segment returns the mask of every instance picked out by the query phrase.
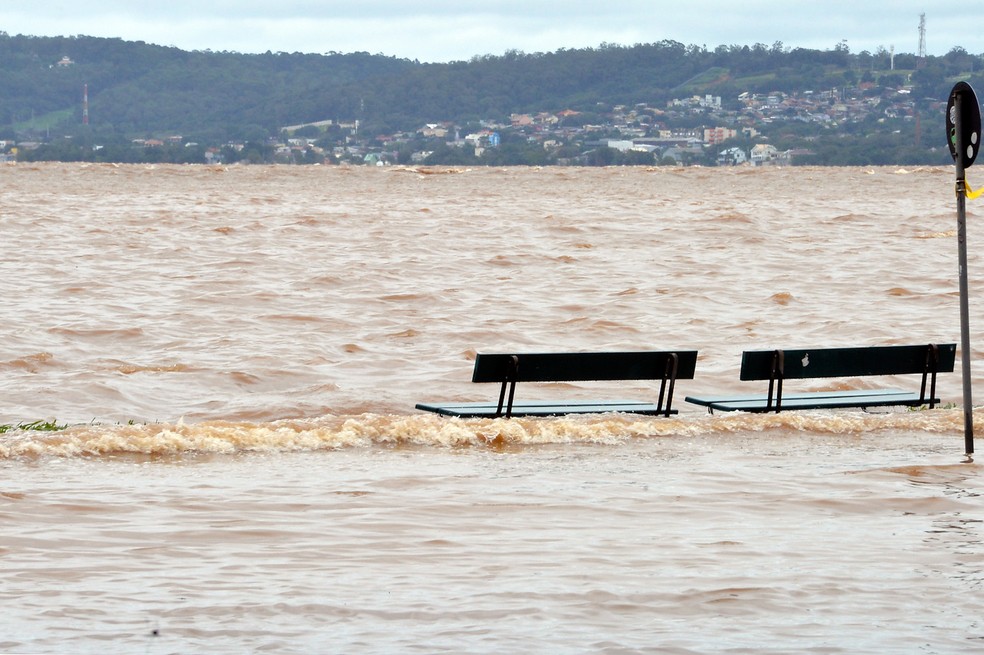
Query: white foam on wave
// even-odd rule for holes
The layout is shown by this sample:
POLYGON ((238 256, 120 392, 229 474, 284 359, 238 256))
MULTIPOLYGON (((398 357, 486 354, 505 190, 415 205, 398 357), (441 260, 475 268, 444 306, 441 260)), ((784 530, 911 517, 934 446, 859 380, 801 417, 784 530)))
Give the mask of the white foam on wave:
POLYGON ((963 412, 953 409, 939 409, 931 411, 866 412, 790 412, 779 414, 740 414, 693 417, 656 418, 625 415, 600 415, 526 419, 452 419, 428 415, 357 414, 267 422, 211 421, 191 424, 93 425, 76 426, 57 432, 14 431, 0 438, 0 458, 87 457, 133 456, 156 457, 177 457, 198 454, 228 455, 255 452, 296 452, 364 448, 420 447, 431 448, 505 448, 514 449, 563 444, 620 445, 635 439, 693 439, 734 436, 749 437, 766 433, 777 436, 787 433, 852 436, 883 433, 888 440, 894 432, 961 435, 963 412))

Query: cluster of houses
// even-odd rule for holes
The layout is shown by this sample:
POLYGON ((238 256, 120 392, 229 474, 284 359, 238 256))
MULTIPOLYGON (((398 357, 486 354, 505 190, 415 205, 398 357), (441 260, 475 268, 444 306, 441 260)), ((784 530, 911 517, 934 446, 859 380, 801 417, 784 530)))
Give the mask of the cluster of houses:
MULTIPOLYGON (((582 121, 578 112, 567 110, 555 113, 513 114, 508 123, 483 122, 480 130, 463 134, 454 123, 434 123, 421 126, 416 132, 358 138, 358 122, 338 124, 350 133, 343 144, 336 145, 329 154, 336 159, 383 165, 391 162, 403 144, 440 141, 450 146, 466 149, 480 159, 489 149, 498 147, 502 135, 512 131, 549 151, 557 151, 566 146, 575 146, 584 154, 602 146, 624 153, 633 152, 652 153, 658 162, 682 164, 713 161, 720 165, 764 166, 790 163, 797 158, 813 154, 807 149, 777 150, 763 133, 776 124, 786 122, 812 123, 819 130, 834 129, 843 124, 869 120, 910 119, 915 117, 916 109, 908 88, 886 90, 876 95, 861 94, 849 95, 835 89, 797 94, 776 93, 760 94, 743 93, 727 108, 719 96, 707 95, 673 99, 661 108, 645 104, 615 107, 596 123, 582 121), (727 146, 726 142, 738 138, 760 142, 748 149, 727 146), (696 115, 707 125, 699 128, 672 128, 673 124, 694 123, 696 115)), ((282 157, 312 148, 317 140, 289 137, 281 147, 282 157)), ((432 151, 423 147, 412 154, 413 162, 424 162, 432 151)), ((575 159, 556 160, 560 163, 578 163, 575 159)))
MULTIPOLYGON (((719 165, 765 166, 790 163, 798 157, 811 154, 808 150, 778 151, 763 133, 772 125, 785 122, 813 123, 820 130, 875 117, 878 121, 915 117, 915 105, 907 88, 885 90, 878 94, 862 92, 849 95, 834 89, 817 92, 753 94, 744 92, 731 102, 723 104, 721 96, 704 95, 673 99, 660 108, 643 103, 632 106, 618 105, 603 113, 584 115, 573 110, 512 115, 507 122, 484 121, 466 133, 451 121, 424 125, 415 131, 386 135, 365 135, 358 120, 340 121, 327 120, 284 127, 270 142, 278 162, 338 161, 381 165, 397 162, 411 148, 411 163, 425 163, 437 146, 453 146, 479 158, 500 145, 503 135, 521 138, 555 156, 550 160, 560 164, 583 164, 591 153, 605 147, 621 153, 645 153, 661 164, 715 163, 719 165), (748 150, 726 143, 741 136, 744 143, 759 142, 748 150), (672 126, 702 123, 702 128, 678 128, 672 126), (333 137, 326 140, 329 128, 333 137)), ((224 160, 223 152, 243 150, 245 143, 231 143, 204 149, 207 163, 218 163, 224 160)), ((134 140, 135 148, 154 148, 179 144, 189 146, 179 135, 156 139, 134 140)), ((0 161, 15 159, 17 150, 28 150, 40 144, 0 141, 0 161)), ((71 65, 67 58, 56 65, 71 65)))
MULTIPOLYGON (((707 150, 739 136, 754 137, 760 134, 754 127, 740 128, 721 127, 690 129, 671 129, 663 127, 640 127, 635 116, 626 122, 620 122, 617 113, 613 123, 564 126, 564 120, 579 113, 568 110, 559 113, 513 114, 508 124, 484 121, 480 130, 463 134, 458 126, 451 122, 426 124, 414 132, 375 136, 370 139, 359 138, 357 122, 336 124, 348 134, 344 142, 327 149, 318 146, 319 138, 290 136, 292 132, 304 125, 283 128, 288 137, 278 143, 276 153, 281 160, 295 160, 310 152, 337 160, 379 165, 393 164, 402 145, 409 142, 427 144, 442 143, 448 146, 465 149, 479 158, 500 145, 502 134, 512 131, 523 134, 528 142, 537 144, 548 151, 556 151, 564 146, 573 145, 585 155, 603 146, 621 153, 637 152, 651 154, 663 163, 684 164, 706 158, 707 150)), ((747 151, 734 147, 722 150, 716 158, 719 165, 749 164, 755 166, 787 163, 802 151, 778 151, 772 144, 762 143, 747 151)), ((411 163, 423 163, 432 155, 433 149, 425 147, 411 153, 411 163)), ((576 158, 558 159, 557 163, 577 164, 576 158)), ((332 121, 321 121, 320 126, 330 125, 332 121)), ((616 113, 625 108, 616 106, 616 113)))

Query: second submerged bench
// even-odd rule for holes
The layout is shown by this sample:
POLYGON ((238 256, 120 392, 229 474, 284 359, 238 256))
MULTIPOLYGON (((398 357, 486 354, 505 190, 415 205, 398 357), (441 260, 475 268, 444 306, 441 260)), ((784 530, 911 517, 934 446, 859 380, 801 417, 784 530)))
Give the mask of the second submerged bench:
POLYGON ((671 408, 676 379, 694 379, 697 351, 632 351, 626 352, 520 353, 479 353, 475 360, 472 383, 501 383, 498 402, 464 402, 418 403, 415 408, 455 417, 550 416, 572 414, 618 412, 668 416, 677 412, 671 408), (661 380, 658 402, 623 400, 579 401, 535 401, 513 402, 517 382, 602 381, 608 380, 661 380))
POLYGON ((956 344, 928 344, 922 345, 882 346, 847 348, 748 351, 743 352, 740 374, 740 380, 769 380, 768 394, 762 395, 735 395, 711 397, 688 396, 685 400, 691 403, 706 406, 709 410, 763 412, 790 410, 837 408, 862 408, 880 406, 934 406, 941 401, 936 396, 936 373, 953 372, 956 344), (783 381, 791 379, 901 375, 902 374, 922 374, 919 393, 893 389, 858 389, 831 391, 783 393, 783 381))

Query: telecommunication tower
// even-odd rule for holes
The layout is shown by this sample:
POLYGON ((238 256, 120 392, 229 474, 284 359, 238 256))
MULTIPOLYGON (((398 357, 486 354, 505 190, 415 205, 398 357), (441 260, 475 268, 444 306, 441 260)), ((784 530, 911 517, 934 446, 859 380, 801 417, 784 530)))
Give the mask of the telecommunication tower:
POLYGON ((926 29, 925 13, 920 14, 919 32, 918 55, 919 59, 924 59, 926 55, 925 33, 926 29))

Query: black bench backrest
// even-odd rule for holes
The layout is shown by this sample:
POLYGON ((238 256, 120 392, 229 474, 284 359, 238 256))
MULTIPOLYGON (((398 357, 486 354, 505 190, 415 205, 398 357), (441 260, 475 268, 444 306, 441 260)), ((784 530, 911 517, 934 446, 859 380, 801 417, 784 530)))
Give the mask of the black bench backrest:
MULTIPOLYGON (((926 369, 929 345, 905 345, 901 346, 880 346, 853 348, 807 349, 784 349, 782 378, 788 379, 868 376, 924 373, 926 369)), ((772 380, 775 350, 747 351, 743 353, 740 375, 740 380, 772 380)), ((953 372, 957 344, 937 344, 939 361, 935 365, 935 372, 953 372)))
MULTIPOLYGON (((655 351, 637 351, 633 352, 580 352, 570 353, 478 354, 475 361, 472 382, 539 382, 562 381, 618 380, 647 380, 662 379, 667 370, 667 364, 673 352, 655 351), (510 376, 513 366, 513 357, 518 358, 518 369, 514 378, 510 376)), ((676 351, 677 361, 676 379, 694 379, 698 351, 676 351)))

